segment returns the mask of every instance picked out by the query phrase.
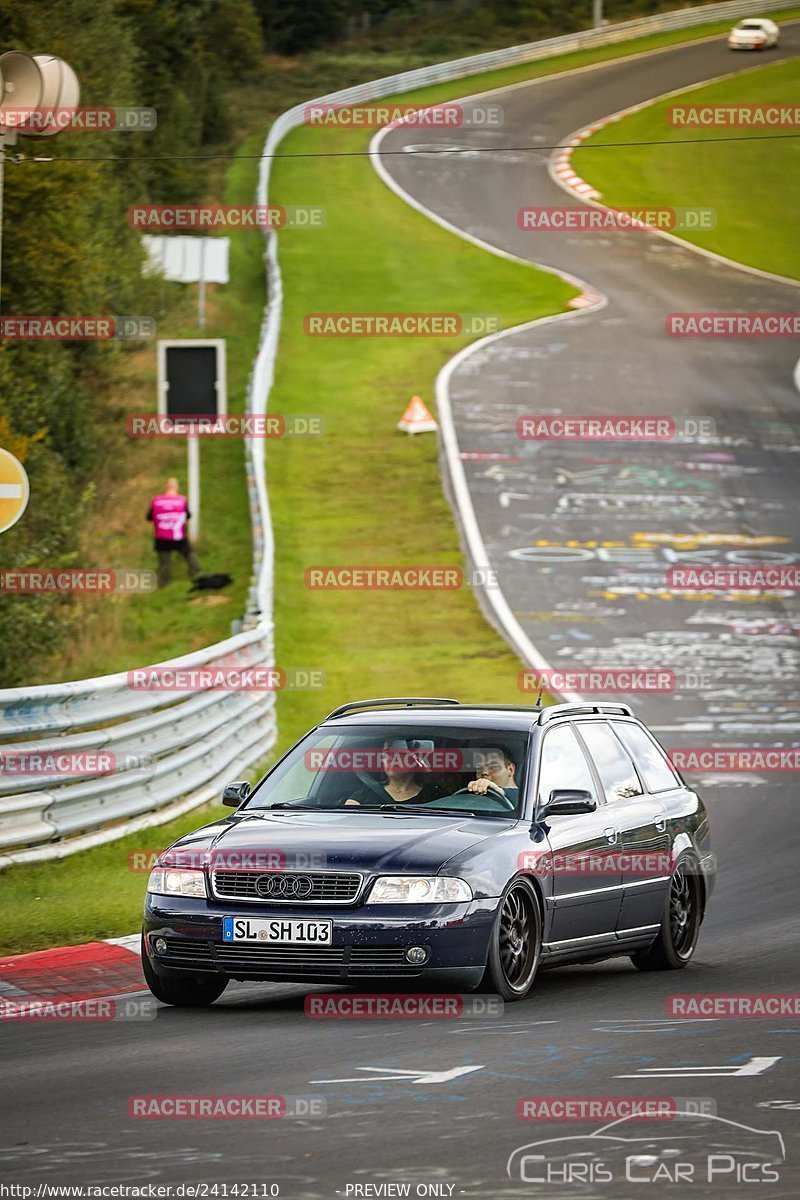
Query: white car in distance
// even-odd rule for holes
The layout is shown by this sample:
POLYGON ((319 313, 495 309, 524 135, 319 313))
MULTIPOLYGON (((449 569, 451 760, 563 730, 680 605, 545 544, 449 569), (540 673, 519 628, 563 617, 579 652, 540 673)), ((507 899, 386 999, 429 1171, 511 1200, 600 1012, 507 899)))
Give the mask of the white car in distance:
POLYGON ((728 37, 728 45, 731 50, 760 50, 778 46, 780 34, 779 27, 771 19, 757 18, 748 18, 743 20, 732 29, 728 37))

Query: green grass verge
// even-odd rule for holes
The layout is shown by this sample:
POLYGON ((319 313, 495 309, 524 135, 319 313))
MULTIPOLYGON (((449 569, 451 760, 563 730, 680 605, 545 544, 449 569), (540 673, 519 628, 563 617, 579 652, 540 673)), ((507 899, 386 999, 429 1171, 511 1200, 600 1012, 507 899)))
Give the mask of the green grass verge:
MULTIPOLYGON (((302 316, 309 311, 425 311, 497 313, 505 327, 563 309, 574 292, 558 278, 487 254, 438 228, 386 190, 363 157, 279 160, 275 167, 272 196, 279 203, 324 203, 329 220, 325 230, 282 233, 280 251, 287 300, 271 411, 320 414, 327 424, 324 438, 269 443, 268 476, 277 547, 276 614, 279 664, 321 668, 326 674, 325 690, 280 694, 280 748, 287 746, 342 699, 373 694, 450 692, 464 700, 515 701, 519 662, 482 616, 468 589, 451 593, 313 592, 304 587, 304 569, 313 564, 463 564, 451 511, 443 497, 434 436, 405 437, 394 426, 410 396, 419 393, 430 403, 435 374, 462 343, 455 339, 310 339, 303 331, 302 316)), ((129 852, 162 848, 182 833, 226 811, 214 804, 165 825, 65 859, 10 869, 0 874, 0 903, 9 915, 0 954, 129 933, 138 923, 145 878, 129 866, 129 852)), ((232 241, 232 283, 217 299, 221 323, 212 329, 234 341, 233 408, 241 407, 247 360, 252 354, 264 301, 259 240, 238 234, 232 241)), ((240 445, 203 446, 207 529, 219 519, 219 547, 248 551, 240 445)), ((399 99, 434 102, 722 31, 721 26, 656 37, 456 81, 399 99)), ((164 606, 157 619, 142 615, 137 636, 119 648, 118 665, 177 652, 181 641, 225 635, 194 619, 165 632, 160 625, 172 611, 168 594, 149 603, 164 606)), ((300 129, 281 148, 291 152, 364 149, 369 135, 359 131, 300 129)), ((228 201, 252 196, 256 167, 243 157, 228 172, 225 194, 228 201)), ((256 134, 241 148, 244 155, 261 147, 256 134)))
POLYGON ((685 129, 667 124, 667 109, 674 105, 796 103, 800 78, 800 62, 796 59, 765 66, 761 57, 757 69, 699 88, 693 88, 647 107, 603 129, 587 140, 571 159, 577 173, 595 186, 605 202, 613 206, 661 207, 700 206, 716 209, 715 229, 678 233, 686 241, 754 267, 800 279, 800 240, 795 236, 797 197, 800 192, 800 140, 796 136, 753 140, 753 132, 781 134, 781 130, 734 128, 685 129), (642 141, 650 145, 612 147, 620 143, 642 141))

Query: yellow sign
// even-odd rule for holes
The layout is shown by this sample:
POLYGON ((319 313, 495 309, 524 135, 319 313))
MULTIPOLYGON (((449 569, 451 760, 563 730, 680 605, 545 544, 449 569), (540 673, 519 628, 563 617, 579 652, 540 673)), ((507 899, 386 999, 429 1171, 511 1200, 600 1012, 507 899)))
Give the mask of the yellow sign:
POLYGON ((22 464, 9 452, 0 448, 0 534, 10 528, 21 518, 28 504, 30 488, 27 474, 22 464))

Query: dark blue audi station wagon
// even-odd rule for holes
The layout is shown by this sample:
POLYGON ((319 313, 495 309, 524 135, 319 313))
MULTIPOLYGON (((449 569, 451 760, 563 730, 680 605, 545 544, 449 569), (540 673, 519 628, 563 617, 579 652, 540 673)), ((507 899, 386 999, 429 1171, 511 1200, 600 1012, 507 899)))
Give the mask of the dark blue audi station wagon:
POLYGON ((183 1007, 213 1004, 231 979, 372 987, 489 990, 510 1001, 526 997, 540 968, 628 955, 639 970, 682 969, 693 956, 714 880, 708 815, 700 796, 683 781, 654 737, 625 704, 595 703, 532 707, 465 704, 435 697, 358 701, 339 708, 301 740, 251 789, 247 782, 230 783, 222 800, 236 811, 178 840, 159 859, 148 880, 142 944, 145 979, 158 1000, 183 1007))

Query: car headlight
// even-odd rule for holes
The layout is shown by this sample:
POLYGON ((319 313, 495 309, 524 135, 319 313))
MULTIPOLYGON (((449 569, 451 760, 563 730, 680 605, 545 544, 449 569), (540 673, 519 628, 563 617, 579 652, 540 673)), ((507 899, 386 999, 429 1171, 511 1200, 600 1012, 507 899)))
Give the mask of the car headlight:
POLYGON ((470 901, 473 897, 472 890, 466 881, 458 878, 442 876, 431 877, 411 876, 383 876, 376 879, 369 897, 368 903, 381 904, 402 904, 447 903, 470 901))
POLYGON ((155 867, 151 872, 148 880, 147 891, 151 893, 170 896, 197 897, 206 898, 205 878, 203 870, 179 870, 162 867, 155 867))

